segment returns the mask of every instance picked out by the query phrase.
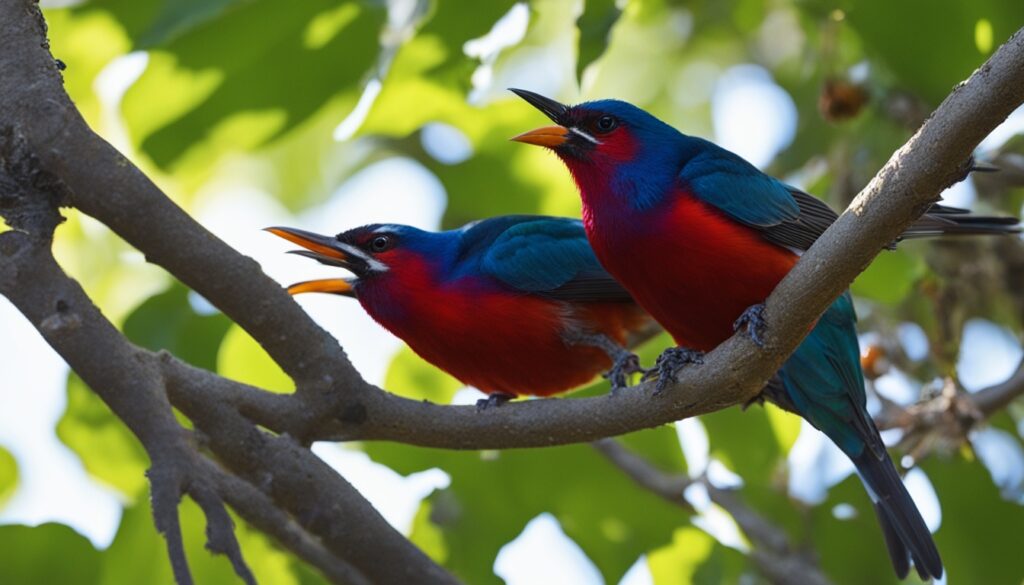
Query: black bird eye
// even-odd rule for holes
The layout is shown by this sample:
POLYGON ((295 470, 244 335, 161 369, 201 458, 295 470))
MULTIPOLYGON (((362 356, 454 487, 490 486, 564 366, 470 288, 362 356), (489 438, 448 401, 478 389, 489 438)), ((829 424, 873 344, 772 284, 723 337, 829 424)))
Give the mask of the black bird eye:
POLYGON ((595 126, 599 132, 606 133, 614 129, 618 126, 618 120, 614 117, 610 115, 604 115, 598 119, 595 126))
POLYGON ((387 250, 391 245, 391 238, 385 235, 381 235, 376 237, 371 241, 370 245, 371 249, 375 252, 381 252, 387 250))

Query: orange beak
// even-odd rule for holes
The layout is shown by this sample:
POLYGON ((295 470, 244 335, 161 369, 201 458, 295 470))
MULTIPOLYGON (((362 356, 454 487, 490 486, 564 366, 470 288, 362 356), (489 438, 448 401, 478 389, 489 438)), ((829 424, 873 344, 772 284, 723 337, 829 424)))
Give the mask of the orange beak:
POLYGON ((332 238, 293 228, 277 227, 264 228, 268 232, 305 248, 317 254, 338 260, 347 260, 347 255, 332 245, 332 238))
POLYGON ((570 131, 564 127, 559 125, 553 125, 535 129, 511 138, 511 140, 534 145, 542 146, 553 149, 565 143, 569 139, 570 131))
MULTIPOLYGON (((264 230, 305 248, 305 250, 296 250, 291 253, 314 259, 323 264, 345 268, 357 274, 361 272, 361 260, 353 257, 340 248, 336 239, 331 237, 293 228, 271 227, 264 230)), ((318 292, 355 297, 355 292, 352 283, 348 280, 339 278, 314 280, 297 283, 288 287, 287 292, 292 295, 313 292, 318 292)))
POLYGON ((322 279, 302 282, 291 285, 287 288, 287 292, 291 295, 314 292, 326 293, 354 297, 355 293, 351 283, 347 280, 338 278, 339 279, 322 279))

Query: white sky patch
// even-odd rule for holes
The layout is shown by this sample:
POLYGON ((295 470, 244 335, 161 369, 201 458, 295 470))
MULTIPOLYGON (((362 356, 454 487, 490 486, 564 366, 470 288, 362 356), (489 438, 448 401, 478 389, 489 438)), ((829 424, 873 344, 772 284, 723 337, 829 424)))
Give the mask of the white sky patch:
POLYGON ((550 513, 543 513, 531 520, 520 535, 500 549, 494 563, 494 573, 503 579, 507 585, 568 584, 580 585, 603 584, 603 579, 597 568, 576 543, 565 535, 558 521, 550 513))
POLYGON ((450 477, 440 469, 434 468, 406 476, 402 476, 386 466, 375 462, 365 453, 331 443, 319 442, 313 444, 312 451, 353 485, 395 529, 406 535, 410 534, 414 518, 419 509, 422 500, 438 489, 444 489, 450 485, 450 477))
POLYGON ((769 71, 759 66, 746 64, 732 67, 721 76, 712 94, 712 120, 715 141, 721 146, 737 153, 759 168, 767 166, 780 151, 790 144, 794 138, 797 119, 796 107, 788 93, 773 81, 769 71))
POLYGON ((708 480, 712 485, 721 489, 730 489, 742 487, 744 483, 742 477, 733 472, 720 461, 718 459, 712 458, 707 468, 707 476, 708 480))
POLYGON ((826 498, 828 489, 842 481, 855 470, 853 464, 845 454, 826 437, 807 422, 802 420, 800 433, 788 455, 789 477, 788 493, 792 496, 811 505, 822 503, 826 498))
POLYGON ((473 387, 467 386, 457 391, 452 398, 451 405, 475 405, 478 400, 485 399, 489 396, 487 394, 473 387))
POLYGON ((840 503, 833 507, 832 512, 833 517, 839 520, 849 520, 855 518, 857 515, 857 511, 855 507, 847 503, 840 503))
POLYGON ((335 141, 342 142, 349 139, 357 132, 364 122, 382 88, 382 84, 379 79, 375 78, 368 81, 364 90, 352 111, 340 122, 333 132, 333 137, 335 141))
POLYGON ((425 151, 437 161, 447 165, 454 165, 465 161, 473 155, 474 149, 468 137, 457 128, 451 125, 440 122, 432 122, 423 126, 421 130, 421 143, 425 151))
POLYGON ((928 356, 929 348, 929 341, 925 332, 921 326, 916 323, 910 322, 902 322, 897 329, 897 336, 907 357, 913 361, 919 361, 924 359, 928 356))
POLYGON ((684 496, 699 513, 693 518, 692 524, 710 535, 722 544, 744 552, 749 551, 749 545, 732 516, 718 505, 712 502, 704 484, 699 482, 693 482, 684 491, 684 496))
POLYGON ((942 524, 942 513, 940 503, 933 485, 925 472, 916 467, 907 472, 903 479, 905 485, 927 526, 932 533, 936 532, 942 524))
POLYGON ((15 493, 0 512, 0 524, 37 524, 53 521, 69 525, 101 549, 110 545, 120 521, 121 506, 115 491, 98 483, 88 475, 78 457, 57 438, 54 427, 65 411, 67 365, 46 343, 35 329, 6 298, 0 297, 0 319, 4 333, 0 338, 0 412, 0 444, 12 453, 18 464, 18 485, 15 493))
POLYGON ((972 179, 969 177, 964 180, 958 182, 953 185, 941 193, 940 196, 943 204, 955 207, 970 209, 977 199, 977 192, 972 179))
POLYGON ((977 318, 968 320, 964 328, 957 368, 958 377, 966 390, 974 392, 986 387, 1006 380, 1015 370, 1024 355, 1020 343, 1010 331, 989 321, 977 318))
POLYGON ((988 470, 994 483, 998 487, 1003 498, 1024 505, 1024 451, 1019 440, 1003 430, 988 427, 970 432, 970 441, 975 453, 988 470))
POLYGON ((920 388, 917 383, 901 370, 892 367, 886 373, 874 380, 874 389, 882 396, 900 405, 907 406, 917 401, 920 396, 920 388))
POLYGON ((649 567, 646 555, 641 555, 637 560, 627 571, 623 576, 618 585, 654 585, 654 580, 649 567))
POLYGON ((481 63, 472 74, 471 81, 473 88, 468 99, 470 103, 477 104, 482 102, 484 97, 489 93, 494 83, 494 65, 502 51, 520 43, 526 35, 530 19, 530 12, 527 4, 521 2, 513 5, 507 13, 497 20, 488 33, 481 37, 467 41, 462 48, 466 56, 478 59, 481 63))
POLYGON ((691 417, 675 422, 675 427, 682 450, 687 463, 688 473, 691 478, 696 478, 703 474, 707 468, 710 460, 709 452, 710 452, 708 435, 704 426, 698 418, 691 417))
POLYGON ((93 89, 101 105, 100 123, 103 137, 119 150, 129 156, 134 152, 129 134, 121 113, 121 103, 126 92, 143 74, 148 65, 149 55, 143 51, 136 51, 114 58, 98 73, 93 82, 93 89))
POLYGON ((991 151, 1000 147, 1008 140, 1016 134, 1024 133, 1024 105, 1016 109, 1008 118, 989 134, 980 144, 977 150, 981 152, 991 151))

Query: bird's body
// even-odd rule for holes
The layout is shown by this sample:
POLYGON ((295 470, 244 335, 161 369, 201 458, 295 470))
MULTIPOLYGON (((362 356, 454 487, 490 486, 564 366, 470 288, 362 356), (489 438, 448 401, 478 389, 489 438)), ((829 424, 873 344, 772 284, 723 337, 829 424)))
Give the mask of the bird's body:
POLYGON ((595 205, 592 198, 584 198, 584 216, 593 247, 602 264, 626 286, 637 300, 673 337, 680 346, 709 351, 733 334, 733 323, 745 309, 763 300, 795 263, 797 256, 791 251, 769 244, 750 230, 727 220, 714 208, 687 194, 681 193, 664 206, 624 211, 611 206, 595 205), (708 250, 707 242, 719 243, 708 250), (603 229, 621 223, 621 228, 603 229), (643 282, 651 285, 626 284, 643 282))
MULTIPOLYGON (((405 342, 425 360, 486 393, 548 395, 576 388, 613 366, 613 357, 629 355, 624 349, 631 335, 650 327, 650 320, 619 285, 602 269, 590 249, 580 221, 538 216, 506 216, 477 222, 459 230, 435 233, 397 225, 373 225, 351 230, 331 239, 311 240, 312 234, 279 228, 270 230, 302 245, 313 241, 322 247, 307 255, 323 254, 331 245, 350 262, 355 254, 364 254, 370 262, 359 278, 344 286, 336 279, 295 285, 294 292, 325 291, 354 295, 372 318, 405 342), (379 252, 373 249, 374 240, 389 239, 379 252)), ((342 263, 339 259, 328 255, 327 263, 342 263)))
MULTIPOLYGON (((747 322, 755 332, 760 325, 760 305, 806 250, 837 217, 824 203, 763 173, 738 156, 706 140, 685 135, 635 106, 612 99, 569 107, 531 92, 513 90, 558 124, 519 135, 516 140, 552 148, 567 165, 580 191, 586 231, 600 262, 683 348, 709 351, 733 334, 737 323, 747 322)), ((942 576, 942 563, 928 529, 904 487, 867 411, 852 304, 848 293, 835 300, 765 390, 764 397, 802 416, 839 446, 855 464, 875 504, 895 570, 903 578, 912 559, 921 578, 942 576)), ((1006 233, 1016 231, 1014 219, 969 217, 958 210, 937 206, 902 237, 963 233, 1006 233)))

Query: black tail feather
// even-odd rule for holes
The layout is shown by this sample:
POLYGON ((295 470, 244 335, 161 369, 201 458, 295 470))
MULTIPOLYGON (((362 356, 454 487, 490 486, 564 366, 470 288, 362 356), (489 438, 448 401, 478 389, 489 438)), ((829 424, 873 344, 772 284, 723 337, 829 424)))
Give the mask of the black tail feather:
POLYGON ((868 448, 854 460, 855 466, 874 500, 876 511, 896 573, 903 579, 909 572, 909 564, 912 559, 919 576, 924 580, 941 577, 943 572, 942 562, 929 530, 904 485, 891 460, 885 453, 880 459, 868 448))
POLYGON ((912 225, 900 236, 899 240, 923 237, 930 237, 946 235, 984 235, 1017 234, 1021 232, 1020 222, 1017 218, 1008 216, 984 216, 972 215, 968 210, 936 204, 931 207, 928 212, 912 225))

